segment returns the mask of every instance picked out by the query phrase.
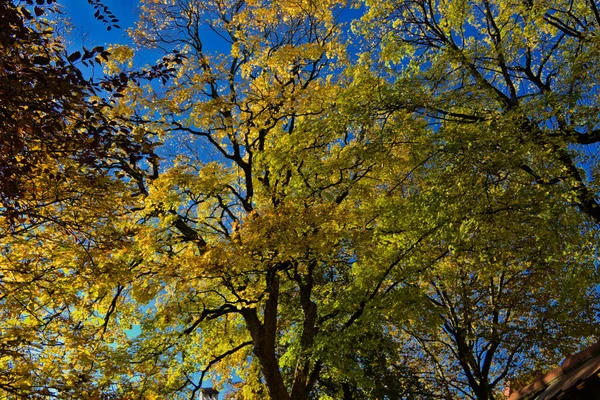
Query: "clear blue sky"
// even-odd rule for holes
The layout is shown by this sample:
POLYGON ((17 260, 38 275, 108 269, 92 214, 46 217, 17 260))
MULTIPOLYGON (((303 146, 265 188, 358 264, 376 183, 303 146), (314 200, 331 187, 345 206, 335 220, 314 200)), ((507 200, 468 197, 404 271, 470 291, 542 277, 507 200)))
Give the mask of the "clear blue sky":
POLYGON ((135 20, 137 15, 137 1, 129 0, 103 0, 103 4, 107 6, 110 10, 119 20, 120 29, 112 29, 108 31, 103 23, 94 18, 94 8, 84 0, 64 0, 60 3, 65 6, 65 12, 69 17, 75 28, 72 40, 87 47, 119 43, 125 43, 129 42, 127 36, 126 29, 133 26, 135 20))

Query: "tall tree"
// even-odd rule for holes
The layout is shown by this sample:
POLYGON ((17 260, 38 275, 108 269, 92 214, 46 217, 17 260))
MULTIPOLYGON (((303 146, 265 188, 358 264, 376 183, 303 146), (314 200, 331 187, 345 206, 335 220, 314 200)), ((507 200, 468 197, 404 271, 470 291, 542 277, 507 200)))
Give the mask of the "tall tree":
MULTIPOLYGON (((225 1, 176 1, 163 4, 143 1, 141 19, 134 36, 139 44, 157 48, 177 46, 187 57, 171 87, 150 94, 151 103, 139 96, 130 106, 145 105, 157 115, 170 141, 181 143, 172 168, 146 184, 145 216, 151 223, 141 229, 153 250, 142 264, 153 272, 146 284, 157 295, 152 314, 142 318, 143 332, 134 343, 141 366, 150 362, 158 347, 181 361, 176 369, 158 370, 146 389, 163 393, 199 390, 205 370, 220 364, 224 375, 238 374, 245 382, 243 390, 247 395, 266 392, 273 399, 308 399, 320 377, 337 365, 336 346, 350 346, 344 331, 353 329, 365 304, 339 301, 352 293, 343 291, 357 281, 353 271, 358 260, 370 255, 368 221, 356 206, 371 194, 367 178, 375 173, 385 150, 382 137, 356 115, 339 111, 338 105, 362 101, 358 98, 345 98, 334 74, 345 64, 337 16, 345 4, 335 1, 317 5, 312 2, 225 1), (205 36, 222 39, 221 54, 208 52, 205 36), (158 388, 167 373, 172 384, 158 388)), ((140 122, 151 121, 147 113, 140 122)))
MULTIPOLYGON (((439 254, 439 259, 417 275, 399 274, 397 287, 415 289, 420 295, 414 297, 424 302, 420 307, 421 318, 406 323, 397 306, 391 309, 390 320, 396 319, 399 360, 412 359, 407 354, 417 354, 425 361, 417 368, 432 397, 485 399, 502 398, 502 389, 509 380, 551 367, 567 354, 589 342, 598 334, 595 308, 598 300, 596 285, 597 232, 587 224, 585 215, 563 203, 563 198, 539 194, 539 188, 530 184, 528 174, 523 171, 500 171, 496 178, 480 171, 469 158, 463 159, 455 152, 448 152, 444 159, 442 172, 436 180, 433 169, 426 170, 427 177, 421 179, 414 214, 421 215, 420 223, 438 227, 421 249, 417 259, 411 260, 419 265, 423 260, 439 254)), ((406 214, 401 214, 385 223, 388 231, 395 232, 406 214)), ((405 300, 405 294, 399 291, 396 297, 401 307, 411 307, 414 302, 405 300)))
MULTIPOLYGON (((165 62, 149 69, 119 76, 107 76, 98 82, 85 78, 80 66, 100 65, 110 55, 101 47, 66 53, 64 41, 54 29, 59 6, 53 1, 40 2, 27 1, 0 3, 0 114, 0 241, 3 247, 0 262, 0 301, 2 320, 0 328, 0 393, 17 398, 40 395, 93 396, 90 375, 103 367, 90 356, 94 348, 99 354, 111 348, 99 339, 107 329, 100 320, 108 321, 112 312, 110 291, 119 289, 112 277, 114 269, 99 270, 95 263, 107 256, 117 266, 114 250, 127 240, 128 234, 115 224, 115 216, 124 214, 135 202, 128 193, 133 193, 127 181, 120 181, 113 171, 121 169, 122 162, 157 164, 150 135, 128 136, 132 126, 114 113, 109 99, 127 83, 153 77, 169 77, 169 67, 165 62), (98 251, 111 246, 112 253, 98 251), (104 284, 96 285, 103 278, 104 284)), ((113 15, 98 1, 91 1, 96 9, 98 19, 113 15)))
MULTIPOLYGON (((585 206, 594 182, 579 169, 569 169, 564 154, 577 164, 576 151, 556 138, 551 111, 565 108, 566 94, 546 108, 542 91, 526 96, 527 84, 517 94, 517 106, 507 106, 500 95, 506 90, 488 64, 499 57, 493 41, 476 45, 468 38, 495 34, 489 18, 518 26, 519 8, 481 3, 372 2, 361 24, 367 37, 381 40, 382 69, 373 69, 367 55, 353 56, 341 20, 348 5, 343 1, 189 0, 141 1, 140 20, 131 33, 137 45, 163 52, 177 51, 176 66, 167 60, 146 75, 158 77, 163 66, 174 80, 142 86, 128 70, 135 51, 125 46, 114 46, 106 66, 117 101, 101 105, 102 120, 121 127, 108 131, 99 155, 90 164, 73 152, 54 160, 52 169, 67 177, 35 186, 64 197, 43 206, 45 220, 0 238, 5 249, 0 259, 2 316, 0 347, 1 389, 14 396, 182 398, 196 395, 209 377, 219 386, 236 375, 236 395, 242 398, 304 399, 315 398, 496 398, 502 381, 518 367, 539 368, 557 358, 556 343, 567 350, 593 333, 593 289, 597 281, 594 214, 585 206), (431 41, 425 28, 432 24, 451 39, 431 41), (441 19, 464 29, 446 32, 441 19), (567 322, 576 315, 583 321, 578 327, 567 322), (446 44, 461 39, 458 49, 446 44)), ((547 32, 541 46, 552 54, 541 69, 551 64, 562 74, 581 60, 565 58, 570 48, 547 32)), ((59 132, 88 134, 86 127, 62 118, 59 132)), ((594 82, 584 74, 571 83, 593 89, 594 82)), ((525 26, 543 34, 545 18, 525 26)), ((579 119, 571 128, 591 138, 579 119)), ((94 100, 82 93, 84 109, 94 100)), ((516 49, 514 59, 528 56, 516 49)))
POLYGON ((419 1, 367 1, 369 8, 361 24, 368 39, 372 40, 372 54, 380 59, 378 66, 393 83, 383 92, 381 109, 414 111, 429 123, 427 142, 435 149, 423 165, 424 176, 420 183, 419 210, 429 216, 428 224, 444 227, 435 233, 437 253, 447 251, 438 263, 411 284, 422 288, 440 319, 438 325, 401 325, 400 349, 408 347, 429 360, 427 375, 433 386, 432 397, 489 399, 500 398, 504 378, 551 366, 563 355, 595 336, 596 271, 597 189, 597 158, 595 152, 598 118, 591 110, 597 108, 597 62, 596 49, 598 22, 595 2, 507 2, 419 1), (583 321, 579 327, 569 323, 572 318, 583 321))
MULTIPOLYGON (((370 22, 367 35, 380 40, 382 61, 391 67, 406 65, 396 83, 396 96, 393 107, 410 109, 425 115, 437 126, 489 126, 491 135, 480 135, 481 144, 492 143, 497 146, 496 156, 505 155, 504 165, 522 169, 530 175, 532 183, 553 190, 565 191, 569 201, 596 222, 600 222, 597 200, 596 163, 595 146, 598 141, 597 95, 598 58, 596 50, 600 20, 596 1, 525 2, 455 1, 401 0, 365 2, 370 8, 365 18, 370 22), (527 148, 531 153, 519 151, 521 147, 527 148), (585 163, 589 168, 588 173, 581 167, 585 163)), ((460 129, 455 129, 442 140, 457 142, 462 141, 460 129)))

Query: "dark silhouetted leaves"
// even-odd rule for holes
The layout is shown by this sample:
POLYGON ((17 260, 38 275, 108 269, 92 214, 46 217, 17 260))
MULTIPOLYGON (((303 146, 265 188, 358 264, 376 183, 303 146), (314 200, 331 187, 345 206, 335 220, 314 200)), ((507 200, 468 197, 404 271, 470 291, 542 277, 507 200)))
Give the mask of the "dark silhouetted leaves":
POLYGON ((45 65, 49 64, 50 60, 49 57, 45 56, 34 56, 32 60, 33 63, 39 65, 45 65))
POLYGON ((74 62, 80 58, 81 57, 81 53, 78 51, 75 52, 71 54, 67 57, 68 61, 73 62, 74 62))

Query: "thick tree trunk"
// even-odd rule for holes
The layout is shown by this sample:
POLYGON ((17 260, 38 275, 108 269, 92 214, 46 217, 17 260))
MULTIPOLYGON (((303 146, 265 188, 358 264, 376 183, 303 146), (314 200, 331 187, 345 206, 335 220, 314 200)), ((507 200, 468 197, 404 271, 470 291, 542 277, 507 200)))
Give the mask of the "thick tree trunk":
POLYGON ((264 322, 259 321, 257 310, 253 308, 248 308, 241 311, 251 335, 253 342, 253 351, 259 361, 269 394, 270 399, 275 400, 289 400, 290 398, 282 377, 276 354, 277 320, 277 309, 279 290, 279 280, 275 274, 270 274, 267 278, 269 297, 265 304, 264 317, 264 322))
POLYGON ((313 285, 312 270, 316 266, 312 265, 304 279, 296 272, 295 279, 299 285, 300 291, 300 303, 304 314, 303 329, 300 341, 301 349, 301 354, 297 363, 291 395, 291 400, 301 400, 308 399, 310 392, 319 372, 319 367, 315 366, 311 369, 311 365, 310 358, 315 336, 317 332, 316 322, 317 318, 317 306, 311 299, 313 285))

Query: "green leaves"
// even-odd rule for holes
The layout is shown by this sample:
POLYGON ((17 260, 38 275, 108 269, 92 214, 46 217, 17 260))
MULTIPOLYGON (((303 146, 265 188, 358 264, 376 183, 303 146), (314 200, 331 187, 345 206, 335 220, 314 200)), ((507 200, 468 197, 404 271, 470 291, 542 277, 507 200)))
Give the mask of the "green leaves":
MULTIPOLYGON (((595 18, 590 4, 574 4, 570 14, 561 12, 569 4, 543 5, 459 1, 373 0, 352 25, 370 53, 355 54, 339 18, 346 3, 234 1, 148 2, 140 3, 140 21, 132 34, 139 45, 155 49, 179 47, 155 66, 133 73, 134 51, 127 46, 99 47, 65 54, 60 39, 31 27, 5 40, 34 38, 19 44, 29 59, 6 59, 20 66, 2 71, 20 96, 6 98, 10 111, 0 144, 10 150, 0 183, 6 206, 0 212, 0 301, 1 305, 0 388, 15 396, 99 397, 188 398, 211 381, 222 388, 238 377, 233 396, 261 399, 436 397, 489 399, 497 397, 506 377, 551 366, 561 355, 596 335, 597 262, 596 157, 583 149, 598 141, 595 18), (83 79, 75 65, 103 61, 110 76, 96 85, 42 85, 52 77, 83 79), (224 45, 208 52, 206 32, 215 32, 224 45), (142 87, 141 80, 157 78, 162 80, 142 87), (51 45, 48 53, 40 52, 39 42, 51 45), (577 14, 586 28, 574 23, 577 14)), ((116 18, 96 1, 91 1, 99 18, 113 28, 116 18)))

